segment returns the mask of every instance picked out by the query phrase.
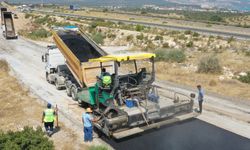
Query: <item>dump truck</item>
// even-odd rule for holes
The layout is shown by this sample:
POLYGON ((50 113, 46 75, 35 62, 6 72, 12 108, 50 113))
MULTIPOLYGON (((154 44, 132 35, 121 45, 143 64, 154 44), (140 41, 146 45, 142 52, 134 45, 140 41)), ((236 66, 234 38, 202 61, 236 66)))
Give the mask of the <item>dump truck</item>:
POLYGON ((82 106, 93 107, 93 116, 100 119, 93 124, 97 132, 116 139, 120 139, 126 137, 136 134, 142 133, 147 130, 169 124, 189 119, 195 117, 197 114, 193 112, 193 102, 194 94, 186 95, 162 88, 155 85, 155 54, 151 53, 129 53, 117 55, 108 54, 86 35, 83 30, 76 28, 57 28, 52 31, 54 41, 57 47, 65 58, 65 63, 71 73, 65 75, 65 80, 66 92, 68 96, 72 96, 72 99, 78 102, 82 106))
POLYGON ((13 19, 12 14, 12 12, 3 11, 2 13, 3 25, 2 23, 3 36, 7 39, 17 39, 18 37, 15 31, 13 19))

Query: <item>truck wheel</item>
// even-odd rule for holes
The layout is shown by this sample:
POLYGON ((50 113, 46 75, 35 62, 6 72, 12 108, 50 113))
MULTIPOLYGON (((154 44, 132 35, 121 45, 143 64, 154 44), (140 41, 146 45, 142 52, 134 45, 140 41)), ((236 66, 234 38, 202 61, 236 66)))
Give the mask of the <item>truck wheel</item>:
POLYGON ((57 90, 60 90, 61 88, 59 85, 57 80, 55 80, 55 85, 57 90))
POLYGON ((51 84, 51 82, 48 77, 48 73, 46 71, 46 81, 51 84))
POLYGON ((69 97, 73 96, 72 95, 71 90, 67 85, 66 88, 66 92, 69 97))
POLYGON ((78 90, 77 90, 76 86, 72 86, 71 88, 72 98, 73 100, 77 101, 78 99, 77 94, 78 90))

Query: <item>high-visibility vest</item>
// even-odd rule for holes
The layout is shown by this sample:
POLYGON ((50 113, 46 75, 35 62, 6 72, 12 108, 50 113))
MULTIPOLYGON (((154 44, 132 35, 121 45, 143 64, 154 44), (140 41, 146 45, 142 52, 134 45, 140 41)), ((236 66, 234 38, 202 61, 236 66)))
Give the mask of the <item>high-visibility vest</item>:
POLYGON ((112 80, 111 81, 111 76, 109 75, 105 75, 107 76, 103 76, 102 81, 103 85, 107 86, 111 84, 112 80))
POLYGON ((52 109, 47 109, 43 112, 45 113, 44 120, 44 122, 53 122, 55 117, 54 114, 54 110, 52 109))

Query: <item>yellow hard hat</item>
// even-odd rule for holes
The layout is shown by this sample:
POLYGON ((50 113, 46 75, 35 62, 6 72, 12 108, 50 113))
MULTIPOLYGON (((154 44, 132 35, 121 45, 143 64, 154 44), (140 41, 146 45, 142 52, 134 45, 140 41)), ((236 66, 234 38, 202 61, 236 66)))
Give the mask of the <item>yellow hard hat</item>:
POLYGON ((90 113, 93 112, 91 108, 88 108, 87 107, 86 112, 90 113))

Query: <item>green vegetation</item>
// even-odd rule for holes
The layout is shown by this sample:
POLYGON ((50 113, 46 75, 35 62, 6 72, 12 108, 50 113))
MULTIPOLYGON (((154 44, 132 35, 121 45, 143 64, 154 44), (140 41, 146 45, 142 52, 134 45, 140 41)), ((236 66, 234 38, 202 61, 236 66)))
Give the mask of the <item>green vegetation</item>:
POLYGON ((213 15, 208 19, 211 21, 218 22, 222 22, 223 20, 223 18, 221 16, 217 15, 213 15))
POLYGON ((136 31, 141 32, 143 30, 144 30, 145 27, 142 25, 137 24, 135 28, 136 31))
POLYGON ((235 40, 233 36, 229 37, 231 38, 228 38, 227 42, 230 43, 234 41, 235 40))
POLYGON ((186 56, 183 50, 167 49, 160 49, 155 51, 156 57, 156 61, 162 61, 171 62, 175 62, 180 63, 185 61, 186 60, 186 56))
POLYGON ((246 56, 250 56, 250 51, 246 51, 245 54, 246 56))
POLYGON ((25 15, 25 19, 27 19, 31 17, 33 17, 33 15, 29 13, 26 13, 25 15))
POLYGON ((105 146, 92 146, 88 149, 91 150, 107 150, 109 149, 105 146))
POLYGON ((128 35, 126 38, 127 41, 132 41, 133 39, 133 35, 128 35))
POLYGON ((40 149, 47 150, 52 150, 54 149, 53 142, 48 139, 45 135, 41 128, 37 128, 36 131, 29 127, 25 127, 23 131, 19 131, 15 132, 10 131, 6 133, 0 131, 0 149, 3 150, 42 150, 40 149))
POLYGON ((162 42, 163 38, 163 37, 158 35, 156 36, 155 36, 154 40, 161 40, 162 42))
POLYGON ((38 29, 37 29, 27 34, 27 37, 31 39, 36 40, 43 38, 47 38, 52 35, 51 34, 51 33, 46 30, 42 28, 38 29))
POLYGON ((50 24, 48 23, 52 22, 52 19, 48 16, 50 15, 47 15, 43 17, 39 17, 34 20, 34 23, 44 25, 47 23, 50 24))
POLYGON ((104 37, 101 33, 97 32, 97 33, 92 34, 92 39, 98 44, 103 44, 104 42, 104 37))
POLYGON ((219 59, 214 55, 208 55, 210 56, 206 56, 200 59, 202 60, 199 61, 198 68, 198 72, 201 73, 221 73, 222 69, 221 65, 220 64, 219 59))
POLYGON ((41 26, 42 25, 47 25, 48 27, 57 26, 66 26, 73 25, 69 22, 65 21, 61 22, 57 22, 57 21, 56 19, 51 17, 48 15, 44 16, 38 16, 34 17, 35 19, 34 18, 34 23, 41 26))
POLYGON ((189 48, 193 47, 193 43, 194 42, 190 41, 186 44, 186 47, 190 47, 189 48))
POLYGON ((249 73, 248 71, 246 76, 241 76, 237 79, 240 81, 244 83, 246 83, 250 84, 250 71, 249 73))
POLYGON ((135 37, 139 40, 143 40, 144 36, 143 34, 140 34, 135 37))

